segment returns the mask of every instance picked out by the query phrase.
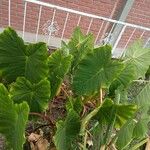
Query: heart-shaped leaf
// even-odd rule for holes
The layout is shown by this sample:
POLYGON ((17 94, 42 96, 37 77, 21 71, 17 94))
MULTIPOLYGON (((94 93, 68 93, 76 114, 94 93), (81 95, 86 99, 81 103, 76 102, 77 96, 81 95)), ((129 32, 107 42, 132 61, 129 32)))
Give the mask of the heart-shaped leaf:
POLYGON ((27 122, 28 118, 29 108, 26 102, 24 102, 20 104, 14 104, 12 100, 9 98, 7 89, 1 84, 0 85, 0 133, 1 133, 6 137, 7 141, 7 143, 10 149, 17 150, 21 150, 23 149, 23 145, 25 141, 25 136, 24 134, 25 130, 25 126, 27 122))
POLYGON ((79 64, 73 79, 73 88, 76 94, 81 95, 89 95, 89 94, 99 90, 101 88, 108 88, 109 86, 115 78, 117 78, 124 66, 122 63, 111 59, 111 47, 107 45, 106 46, 100 47, 93 50, 93 52, 88 54, 79 64))
POLYGON ((135 126, 135 122, 132 120, 130 121, 129 121, 125 124, 124 125, 117 134, 117 138, 118 136, 116 143, 117 147, 119 150, 123 150, 126 146, 128 146, 133 139, 134 138, 133 135, 133 131, 135 126))
POLYGON ((118 129, 119 128, 123 125, 125 124, 128 119, 132 118, 135 113, 137 109, 136 105, 122 104, 114 104, 114 102, 112 100, 108 99, 106 99, 101 107, 95 117, 98 121, 102 122, 111 123, 112 119, 111 115, 112 116, 113 116, 114 119, 115 117, 115 125, 118 129))
POLYGON ((70 56, 72 55, 67 55, 63 54, 63 51, 62 50, 58 50, 51 54, 51 55, 48 60, 49 72, 49 76, 48 80, 49 78, 51 85, 51 99, 58 94, 59 89, 62 83, 65 76, 68 72, 70 68, 71 64, 72 57, 70 56))
POLYGON ((147 83, 145 86, 134 99, 134 101, 138 106, 140 108, 146 109, 145 108, 150 106, 150 83, 147 83))
POLYGON ((49 99, 50 99, 50 85, 49 81, 45 79, 46 80, 41 80, 39 83, 33 84, 28 80, 23 77, 18 77, 15 83, 12 83, 10 87, 10 95, 13 100, 17 103, 22 103, 20 102, 26 101, 28 103, 31 112, 41 112, 47 108, 49 99))
POLYGON ((121 72, 119 76, 115 79, 117 80, 114 80, 110 86, 109 91, 110 95, 114 94, 115 90, 119 87, 122 86, 124 89, 128 87, 127 86, 135 79, 135 69, 133 65, 132 64, 128 64, 126 63, 124 68, 121 72))
POLYGON ((135 68, 136 72, 136 77, 137 79, 141 77, 145 78, 143 77, 145 77, 145 73, 146 73, 150 65, 150 48, 144 48, 141 41, 136 41, 133 45, 132 44, 128 50, 127 48, 127 51, 125 53, 124 60, 129 64, 133 64, 135 68))
POLYGON ((63 121, 59 121, 57 124, 57 129, 56 133, 54 137, 54 140, 57 150, 70 150, 71 148, 71 144, 76 138, 79 133, 80 129, 80 120, 79 116, 74 110, 70 110, 68 113, 66 118, 64 122, 63 121))
POLYGON ((48 54, 46 46, 46 44, 41 42, 36 44, 33 44, 25 45, 24 42, 17 34, 12 28, 6 28, 0 35, 0 68, 2 76, 6 81, 10 82, 15 81, 18 76, 24 76, 29 80, 33 82, 38 82, 42 79, 46 77, 48 72, 47 63, 48 54))

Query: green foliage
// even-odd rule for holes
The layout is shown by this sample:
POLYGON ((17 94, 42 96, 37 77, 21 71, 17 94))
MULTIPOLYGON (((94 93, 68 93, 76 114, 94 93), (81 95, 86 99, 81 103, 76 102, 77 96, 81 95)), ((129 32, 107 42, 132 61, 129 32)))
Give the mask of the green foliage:
POLYGON ((111 60, 111 47, 107 45, 105 46, 94 49, 92 53, 90 53, 80 62, 77 70, 74 76, 73 81, 73 88, 76 94, 81 95, 89 95, 94 92, 97 91, 99 91, 100 88, 108 88, 111 83, 120 73, 123 68, 123 64, 117 61, 113 60, 111 60))
POLYGON ((71 68, 72 74, 73 72, 76 68, 81 60, 86 56, 86 54, 92 51, 94 47, 93 40, 94 42, 93 36, 92 34, 84 35, 81 31, 79 27, 76 27, 74 31, 70 41, 69 42, 65 47, 69 50, 69 52, 73 57, 73 59, 71 68))
POLYGON ((52 54, 51 55, 48 60, 49 72, 49 76, 48 78, 51 84, 51 99, 58 94, 60 87, 63 81, 64 77, 67 73, 69 70, 71 65, 71 61, 72 59, 71 55, 65 55, 62 50, 58 50, 56 51, 52 54))
POLYGON ((11 98, 10 100, 9 94, 7 90, 4 86, 5 85, 0 84, 0 133, 1 133, 6 137, 8 144, 9 148, 15 150, 21 150, 25 141, 24 133, 25 129, 25 126, 27 122, 28 118, 29 108, 27 104, 27 103, 24 102, 20 104, 14 104, 12 100, 11 98))
POLYGON ((125 67, 124 68, 120 74, 112 83, 109 89, 110 95, 113 95, 116 89, 122 86, 124 90, 126 88, 127 88, 130 83, 135 79, 135 69, 133 65, 131 64, 129 64, 125 63, 125 67))
POLYGON ((135 146, 130 145, 134 140, 134 139, 138 140, 141 139, 142 141, 145 136, 146 138, 146 134, 148 130, 147 126, 148 122, 148 119, 147 118, 143 118, 137 122, 135 119, 130 120, 125 124, 124 125, 117 134, 117 139, 116 144, 119 150, 126 149, 132 149, 130 148, 135 146))
POLYGON ((92 34, 84 35, 78 27, 77 27, 68 43, 62 42, 61 48, 48 56, 46 44, 41 42, 33 44, 26 45, 13 29, 7 27, 0 35, 0 78, 2 82, 6 81, 8 90, 0 83, 0 131, 6 138, 10 149, 21 150, 22 146, 25 141, 24 135, 25 125, 28 119, 29 107, 31 112, 38 112, 38 114, 46 109, 50 100, 57 98, 62 88, 61 86, 63 82, 67 85, 65 87, 59 96, 67 99, 66 108, 66 113, 64 118, 56 124, 57 129, 54 138, 54 144, 58 150, 82 149, 89 149, 87 142, 90 138, 94 142, 90 149, 96 150, 94 149, 110 148, 114 146, 120 150, 126 149, 130 149, 135 140, 141 141, 146 138, 146 134, 148 130, 147 125, 150 118, 147 112, 150 107, 150 91, 150 84, 148 80, 140 90, 137 90, 135 95, 130 96, 128 90, 133 81, 142 77, 143 78, 150 65, 150 49, 142 47, 141 43, 139 41, 133 44, 126 52, 122 59, 112 59, 111 46, 107 45, 96 48, 94 48, 93 36, 92 34))
POLYGON ((143 118, 141 119, 137 122, 135 127, 133 131, 133 137, 138 138, 136 139, 143 138, 145 136, 148 131, 148 126, 147 128, 149 119, 147 118, 143 118))
POLYGON ((47 50, 45 43, 41 43, 25 45, 23 41, 17 34, 14 30, 10 28, 6 28, 0 35, 0 69, 2 73, 2 78, 3 78, 9 82, 15 81, 18 76, 24 76, 29 80, 33 82, 37 82, 46 76, 48 72, 47 63, 47 59, 48 55, 47 50))
POLYGON ((150 83, 147 83, 143 89, 141 91, 135 98, 134 101, 139 107, 143 107, 145 110, 145 107, 150 107, 150 83))
POLYGON ((108 99, 106 99, 103 103, 101 107, 95 117, 100 123, 107 122, 108 124, 112 122, 111 121, 115 118, 115 123, 116 127, 117 127, 121 128, 120 127, 125 124, 128 119, 132 118, 135 113, 137 109, 136 105, 132 105, 130 104, 126 105, 120 104, 114 104, 114 102, 112 100, 108 99))
POLYGON ((79 133, 80 129, 80 120, 79 116, 74 110, 70 109, 70 111, 69 111, 65 120, 66 121, 59 121, 57 124, 57 130, 55 136, 54 135, 54 140, 57 150, 70 150, 71 148, 71 144, 76 138, 79 133))
POLYGON ((17 82, 12 83, 10 87, 10 95, 12 99, 15 103, 23 103, 21 102, 26 101, 28 103, 31 112, 41 112, 45 110, 47 108, 50 97, 50 85, 49 81, 45 79, 46 80, 42 80, 38 83, 34 84, 33 85, 30 81, 23 77, 18 77, 16 81, 17 82))
POLYGON ((149 67, 150 63, 150 48, 143 48, 142 42, 141 41, 137 41, 131 45, 129 49, 127 49, 127 51, 125 53, 124 60, 129 64, 135 65, 134 66, 136 70, 136 77, 137 79, 141 77, 144 78, 145 76, 145 74, 149 67))
POLYGON ((105 129, 104 126, 102 124, 98 123, 98 125, 97 123, 95 127, 93 127, 92 134, 93 138, 92 136, 93 144, 92 150, 99 150, 102 144, 103 146, 104 142, 104 135, 105 131, 104 133, 105 129))
POLYGON ((25 72, 25 77, 30 81, 36 83, 43 79, 47 77, 48 70, 47 61, 48 55, 46 45, 45 43, 39 42, 40 43, 32 44, 27 45, 26 50, 26 55, 25 72))
POLYGON ((23 41, 17 34, 14 30, 10 28, 6 28, 0 35, 0 69, 2 73, 2 77, 3 77, 7 80, 11 81, 15 80, 18 76, 23 76, 25 71, 25 63, 26 59, 25 56, 25 52, 26 46, 25 46, 23 41))
POLYGON ((145 75, 146 78, 149 79, 150 79, 150 65, 145 75))
POLYGON ((114 103, 111 99, 107 99, 98 107, 97 107, 82 119, 81 129, 81 133, 82 135, 87 125, 91 120, 91 119, 95 119, 95 120, 99 121, 99 123, 104 125, 105 124, 109 125, 113 123, 115 123, 114 125, 118 128, 119 128, 124 124, 125 124, 128 119, 132 118, 136 111, 137 110, 136 105, 130 105, 114 104, 114 103))
POLYGON ((66 105, 66 109, 69 111, 71 109, 72 109, 78 113, 79 115, 81 113, 83 106, 83 105, 82 101, 80 97, 74 98, 70 97, 68 98, 69 100, 66 105))
POLYGON ((133 138, 132 134, 133 136, 133 131, 135 126, 135 122, 132 120, 130 121, 129 121, 125 124, 124 125, 120 130, 118 133, 117 137, 118 135, 118 138, 116 144, 118 149, 121 150, 122 150, 127 146, 129 145, 133 138))

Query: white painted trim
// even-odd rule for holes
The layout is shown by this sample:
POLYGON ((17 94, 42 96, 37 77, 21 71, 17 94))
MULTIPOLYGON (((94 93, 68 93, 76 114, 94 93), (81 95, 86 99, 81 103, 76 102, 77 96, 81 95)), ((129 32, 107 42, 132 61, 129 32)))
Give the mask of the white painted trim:
POLYGON ((41 14, 42 10, 42 6, 40 6, 39 11, 38 22, 36 34, 36 38, 35 40, 37 43, 38 34, 40 23, 41 14))
MULTIPOLYGON (((54 22, 56 11, 56 9, 54 9, 53 14, 52 21, 51 19, 51 24, 55 23, 54 22)), ((48 42, 47 40, 49 46, 49 44, 50 40, 52 32, 51 34, 51 30, 49 33, 48 42)))
POLYGON ((63 38, 64 34, 67 22, 69 15, 69 13, 67 13, 66 18, 64 23, 63 32, 62 30, 61 41, 63 38))
POLYGON ((25 27, 26 14, 27 2, 25 2, 24 11, 23 26, 23 32, 22 37, 24 40, 25 27))
POLYGON ((11 8, 11 0, 9 0, 8 11, 8 25, 10 26, 11 25, 10 20, 11 8))
POLYGON ((117 47, 118 44, 122 36, 122 35, 124 32, 127 26, 125 25, 122 29, 113 47, 112 52, 114 52, 117 47))
POLYGON ((88 27, 86 35, 87 34, 88 34, 90 30, 93 20, 93 19, 92 17, 88 27))

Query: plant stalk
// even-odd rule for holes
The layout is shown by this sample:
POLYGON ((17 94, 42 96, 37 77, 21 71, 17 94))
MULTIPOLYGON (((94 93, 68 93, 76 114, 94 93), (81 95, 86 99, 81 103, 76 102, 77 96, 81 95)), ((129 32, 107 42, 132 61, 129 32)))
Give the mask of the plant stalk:
MULTIPOLYGON (((137 144, 132 147, 131 150, 136 150, 141 146, 146 143, 148 143, 149 139, 150 138, 147 138, 141 141, 137 144)), ((148 150, 148 149, 144 149, 147 150, 148 150)), ((147 144, 146 147, 147 148, 147 144)))
POLYGON ((100 150, 105 150, 105 147, 107 146, 103 145, 100 147, 100 150))
POLYGON ((103 93, 102 88, 100 88, 99 93, 99 100, 97 101, 97 105, 98 107, 101 103, 102 105, 103 99, 103 93))
POLYGON ((88 136, 87 131, 84 136, 84 139, 83 150, 86 150, 87 138, 88 136))

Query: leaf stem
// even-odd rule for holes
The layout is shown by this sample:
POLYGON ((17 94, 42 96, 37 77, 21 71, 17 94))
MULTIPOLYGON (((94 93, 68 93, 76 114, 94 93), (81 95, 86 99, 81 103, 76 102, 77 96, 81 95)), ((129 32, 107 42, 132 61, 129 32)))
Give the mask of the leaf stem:
POLYGON ((103 97, 103 92, 101 87, 100 92, 100 104, 102 104, 102 103, 103 99, 102 101, 103 97))
POLYGON ((103 145, 100 147, 100 150, 105 150, 105 147, 107 146, 103 145))
POLYGON ((86 131, 84 137, 84 139, 83 150, 86 150, 86 144, 88 135, 86 131))
POLYGON ((61 88, 63 92, 64 92, 67 97, 68 99, 69 97, 69 96, 65 89, 62 87, 61 88))
POLYGON ((99 93, 99 100, 97 100, 97 105, 98 107, 101 103, 102 105, 103 97, 103 93, 102 88, 100 88, 99 93))
POLYGON ((84 118, 83 119, 81 123, 81 129, 80 134, 83 134, 86 128, 87 123, 88 124, 92 117, 96 115, 100 108, 101 108, 102 104, 100 106, 96 108, 92 111, 84 118))
POLYGON ((148 142, 149 138, 147 138, 141 141, 133 147, 132 146, 131 150, 136 150, 137 149, 144 144, 148 142))

